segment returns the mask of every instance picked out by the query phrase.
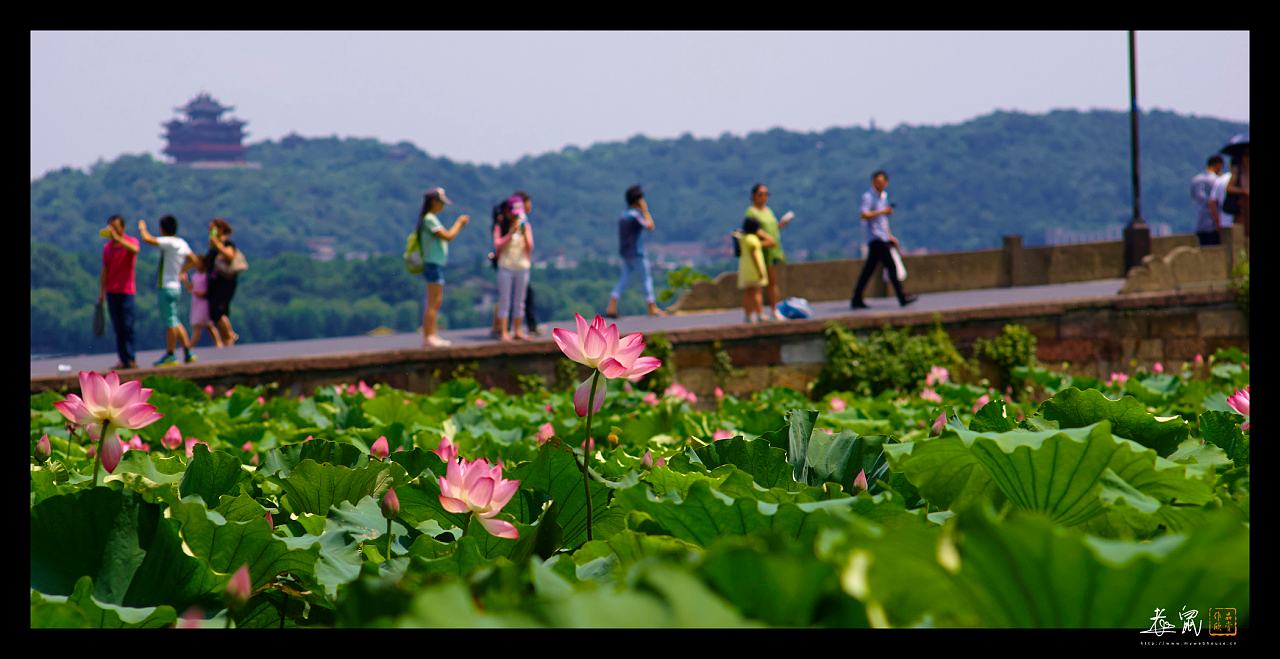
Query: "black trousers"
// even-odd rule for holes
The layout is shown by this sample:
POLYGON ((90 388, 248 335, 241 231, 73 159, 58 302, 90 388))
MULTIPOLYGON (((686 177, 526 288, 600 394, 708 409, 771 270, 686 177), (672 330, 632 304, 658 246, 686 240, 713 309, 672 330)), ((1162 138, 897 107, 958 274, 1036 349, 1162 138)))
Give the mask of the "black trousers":
POLYGON ((1197 232, 1198 241, 1200 246, 1204 246, 1221 245, 1221 238, 1219 233, 1216 231, 1201 232, 1197 232))
POLYGON ((525 310, 524 315, 526 326, 530 332, 537 332, 537 323, 534 312, 534 290, 531 284, 527 287, 525 301, 525 310))
POLYGON ((873 240, 868 244, 869 248, 867 257, 852 295, 851 302, 858 303, 863 302, 863 292, 877 266, 883 265, 889 274, 889 278, 900 304, 905 304, 905 296, 894 265, 890 249, 890 243, 879 240, 873 240))
POLYGON ((109 313, 116 337, 117 356, 121 365, 130 365, 135 361, 134 344, 134 294, 127 294, 107 293, 106 298, 109 313))

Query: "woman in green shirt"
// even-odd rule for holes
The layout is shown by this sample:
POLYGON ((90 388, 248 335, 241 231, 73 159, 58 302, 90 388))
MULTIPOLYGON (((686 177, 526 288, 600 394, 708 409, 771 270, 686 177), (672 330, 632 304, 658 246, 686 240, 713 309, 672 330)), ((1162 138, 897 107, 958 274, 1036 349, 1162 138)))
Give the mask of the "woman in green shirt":
POLYGON ((780 230, 788 225, 793 218, 793 214, 788 212, 780 220, 775 217, 771 209, 766 205, 769 197, 769 190, 763 183, 757 183, 752 188, 752 205, 746 210, 746 217, 759 221, 761 231, 773 239, 774 246, 764 248, 764 258, 768 272, 767 294, 769 302, 767 319, 777 320, 776 307, 780 299, 776 265, 785 263, 785 256, 781 242, 780 230))
POLYGON ((418 229, 424 264, 423 275, 426 282, 426 302, 423 319, 424 347, 441 347, 450 345, 450 341, 440 338, 436 331, 437 318, 442 301, 444 278, 444 268, 447 262, 448 245, 469 221, 469 215, 460 215, 450 228, 446 230, 436 215, 450 202, 443 188, 436 187, 426 192, 419 216, 421 220, 418 229))

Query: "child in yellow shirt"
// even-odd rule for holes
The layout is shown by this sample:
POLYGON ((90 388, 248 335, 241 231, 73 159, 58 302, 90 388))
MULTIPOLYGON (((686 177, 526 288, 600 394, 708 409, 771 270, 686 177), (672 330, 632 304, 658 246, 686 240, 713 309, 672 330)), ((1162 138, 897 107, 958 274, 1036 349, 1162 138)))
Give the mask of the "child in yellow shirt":
POLYGON ((738 287, 743 293, 744 322, 751 323, 763 320, 762 290, 769 282, 764 257, 764 249, 776 245, 771 237, 764 233, 758 220, 749 216, 744 219, 741 231, 734 232, 733 236, 737 239, 739 256, 738 287))

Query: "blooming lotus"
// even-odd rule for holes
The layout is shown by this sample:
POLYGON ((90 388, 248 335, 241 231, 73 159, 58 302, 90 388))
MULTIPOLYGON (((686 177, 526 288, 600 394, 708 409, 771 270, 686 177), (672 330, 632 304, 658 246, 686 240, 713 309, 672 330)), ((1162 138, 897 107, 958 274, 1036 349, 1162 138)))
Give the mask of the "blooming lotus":
POLYGON ((53 405, 65 418, 79 426, 86 426, 97 423, 108 423, 112 428, 127 429, 138 429, 149 425, 162 417, 153 406, 146 402, 152 393, 152 389, 142 388, 139 381, 131 381, 121 384, 118 376, 114 371, 104 377, 95 372, 80 371, 81 395, 69 394, 65 400, 57 402, 53 405))
POLYGON ((547 422, 540 427, 537 433, 537 441, 538 445, 544 444, 552 438, 555 434, 554 428, 550 422, 547 422))
POLYGON ((35 454, 37 458, 43 461, 51 456, 51 442, 47 434, 43 434, 36 444, 35 449, 35 454))
POLYGON ((643 351, 644 343, 642 335, 638 334, 629 335, 620 341, 616 324, 606 323, 603 317, 599 315, 589 324, 581 314, 575 314, 576 332, 561 328, 554 329, 552 333, 554 341, 568 359, 597 370, 607 358, 616 358, 621 349, 625 357, 629 356, 631 363, 643 351))
POLYGON ((458 452, 456 446, 451 442, 447 436, 442 436, 437 448, 434 452, 444 463, 452 463, 458 458, 458 452))
POLYGON ((697 403, 697 396, 692 392, 682 385, 678 383, 672 383, 664 392, 664 396, 671 397, 682 398, 693 404, 697 403))
POLYGON ((972 408, 973 413, 977 413, 982 407, 989 403, 991 399, 988 394, 984 394, 976 400, 972 408))
POLYGON ((1237 391, 1231 396, 1227 400, 1228 405, 1237 412, 1246 417, 1247 421, 1242 424, 1241 429, 1246 431, 1250 430, 1250 422, 1248 418, 1250 415, 1250 387, 1246 386, 1245 388, 1237 391))
POLYGON ((233 575, 226 587, 226 595, 232 604, 238 606, 242 605, 248 601, 252 592, 252 584, 249 571, 247 564, 243 564, 233 575))
POLYGON ((1125 372, 1112 372, 1107 386, 1113 386, 1122 385, 1130 378, 1125 372))
POLYGON ((831 410, 838 413, 844 411, 846 408, 846 402, 842 399, 838 397, 833 397, 830 402, 830 406, 831 410))
POLYGON ((441 505, 446 510, 455 514, 474 513, 486 531, 497 537, 515 539, 519 537, 518 531, 512 523, 494 518, 508 502, 519 488, 519 481, 502 479, 502 465, 491 465, 482 457, 473 462, 462 460, 449 463, 445 478, 439 480, 441 505))
POLYGON ((654 392, 648 392, 645 396, 642 401, 643 403, 651 406, 655 406, 659 404, 659 400, 654 392))
POLYGON ((362 380, 360 380, 357 385, 357 389, 365 398, 370 399, 375 398, 375 393, 373 389, 362 380))
POLYGON ((935 392, 932 388, 925 388, 920 393, 920 398, 924 400, 936 403, 941 403, 942 399, 940 395, 935 392))
POLYGON ((949 381, 949 371, 944 367, 933 366, 926 378, 926 385, 930 387, 934 386, 936 384, 944 383, 949 381))
POLYGON ((370 455, 381 460, 387 458, 390 452, 389 443, 385 436, 381 436, 369 447, 370 455))
POLYGON ((183 444, 183 440, 179 428, 175 425, 171 425, 164 435, 161 439, 161 445, 170 450, 175 450, 183 444))

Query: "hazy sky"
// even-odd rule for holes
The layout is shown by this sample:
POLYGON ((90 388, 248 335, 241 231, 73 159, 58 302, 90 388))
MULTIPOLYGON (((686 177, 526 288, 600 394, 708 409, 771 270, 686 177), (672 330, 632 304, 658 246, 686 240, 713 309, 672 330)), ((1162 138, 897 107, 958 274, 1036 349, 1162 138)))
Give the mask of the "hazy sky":
MULTIPOLYGON (((689 132, 700 138, 782 128, 807 131, 846 126, 956 123, 999 109, 1038 113, 1061 108, 1122 110, 1128 108, 1126 32, 531 32, 378 33, 300 32, 31 32, 31 177, 64 166, 83 167, 127 153, 150 153, 161 158, 163 123, 177 116, 172 110, 203 90, 236 109, 230 115, 247 121, 248 142, 280 138, 294 130, 304 136, 374 137, 386 142, 410 141, 433 156, 495 164, 565 147, 626 139, 638 133, 661 139, 689 132)), ((1139 106, 1241 121, 1249 121, 1249 32, 1138 32, 1139 106)))

